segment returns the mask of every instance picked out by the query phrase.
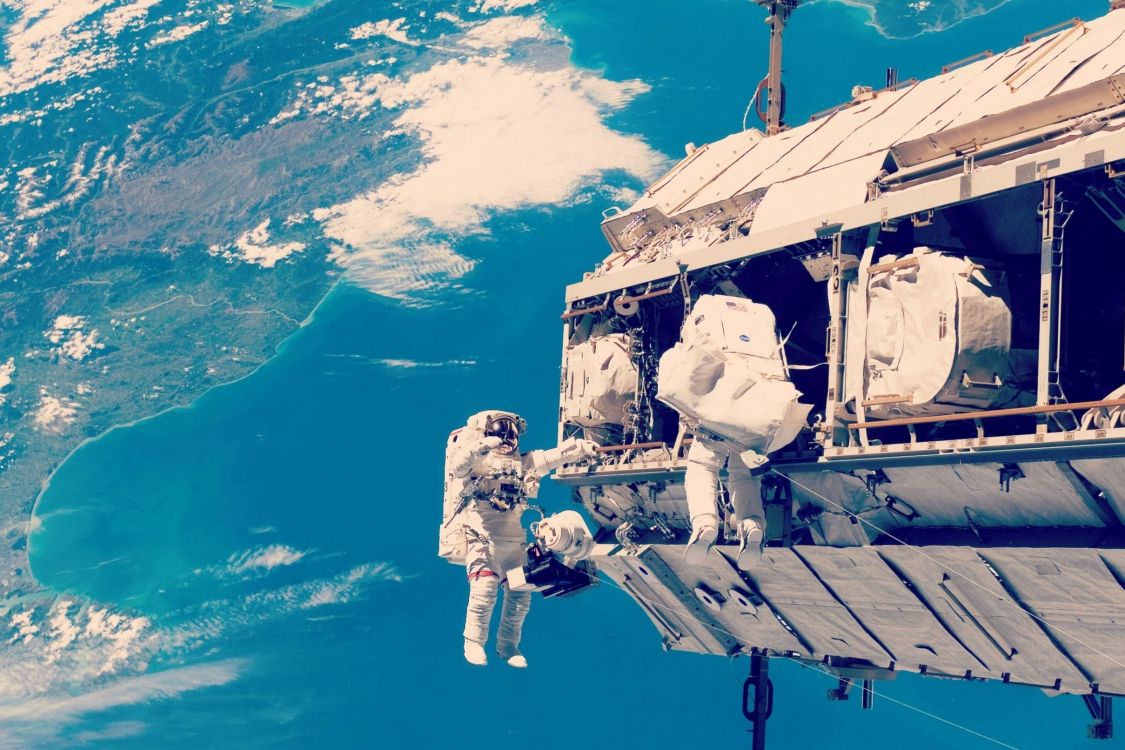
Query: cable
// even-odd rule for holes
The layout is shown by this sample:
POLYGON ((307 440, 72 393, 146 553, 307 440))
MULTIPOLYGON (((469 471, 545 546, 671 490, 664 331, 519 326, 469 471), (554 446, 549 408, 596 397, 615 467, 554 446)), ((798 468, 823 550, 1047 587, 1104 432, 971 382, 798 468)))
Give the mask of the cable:
MULTIPOLYGON (((904 707, 938 721, 957 728, 981 738, 1012 750, 1019 750, 1016 747, 1007 743, 984 734, 907 703, 891 697, 884 693, 876 693, 872 688, 868 691, 873 695, 877 695, 881 698, 904 707)), ((837 676, 817 665, 802 662, 786 654, 782 654, 783 657, 804 666, 816 670, 836 680, 837 676)))
MULTIPOLYGON (((606 580, 585 571, 580 571, 593 581, 604 582, 628 596, 642 601, 655 608, 688 616, 710 630, 724 634, 738 641, 739 637, 724 628, 697 620, 694 615, 685 609, 678 609, 667 605, 662 602, 649 599, 638 594, 626 590, 611 580, 606 580)), ((1017 747, 930 712, 889 696, 884 693, 877 693, 872 689, 871 694, 973 735, 1010 750, 1020 750, 1017 747)), ((788 655, 783 654, 784 658, 822 673, 837 680, 838 676, 814 664, 808 664, 788 655)))
POLYGON ((1048 621, 1015 601, 1009 596, 1001 596, 971 578, 964 575, 922 551, 919 547, 908 543, 867 520, 849 512, 847 508, 794 479, 779 472, 771 466, 771 472, 789 481, 808 492, 854 517, 859 521, 898 543, 912 550, 952 574, 970 583, 990 595, 1013 606, 1047 627, 1083 646, 1117 666, 1125 668, 1124 664, 1079 638, 1048 621))

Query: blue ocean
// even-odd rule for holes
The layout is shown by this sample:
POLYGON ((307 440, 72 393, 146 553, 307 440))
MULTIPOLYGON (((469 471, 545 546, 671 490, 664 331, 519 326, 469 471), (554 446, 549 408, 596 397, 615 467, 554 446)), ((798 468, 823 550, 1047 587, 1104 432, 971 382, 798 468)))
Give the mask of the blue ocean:
MULTIPOLYGON (((341 207, 364 190, 317 196, 332 212, 313 234, 301 217, 319 208, 296 197, 275 213, 267 236, 214 244, 238 263, 275 253, 276 265, 256 264, 253 272, 283 271, 294 258, 361 247, 331 272, 330 290, 300 326, 236 381, 210 387, 192 402, 90 437, 58 467, 36 503, 28 544, 32 576, 57 600, 27 625, 63 646, 11 667, 9 679, 40 681, 43 687, 0 707, 0 747, 229 748, 517 748, 750 746, 740 698, 748 662, 665 652, 645 614, 609 582, 570 598, 534 601, 523 640, 530 670, 468 667, 460 655, 466 576, 435 556, 445 439, 471 412, 507 408, 527 417, 527 448, 555 444, 563 289, 605 256, 600 212, 638 190, 691 143, 708 143, 740 128, 747 101, 764 70, 766 37, 759 9, 743 0, 559 0, 459 8, 456 17, 534 19, 543 33, 524 36, 499 64, 611 82, 598 125, 636 150, 627 158, 606 157, 554 193, 474 200, 477 185, 456 169, 418 186, 439 201, 461 200, 439 216, 407 207, 407 183, 385 175, 416 174, 427 159, 452 159, 436 129, 421 147, 408 133, 387 135, 379 152, 338 152, 329 162, 350 180, 370 162, 386 172, 368 185, 368 225, 341 207), (409 225, 397 237, 390 219, 409 225)), ((1084 748, 1087 717, 1077 698, 1049 698, 1035 689, 926 679, 908 674, 877 686, 874 710, 824 699, 834 679, 775 659, 776 708, 768 729, 773 747, 1084 748)), ((853 84, 882 85, 889 66, 903 78, 932 76, 947 62, 1020 43, 1023 35, 1074 16, 1093 17, 1105 12, 1105 0, 946 3, 946 16, 911 26, 908 4, 818 1, 796 11, 787 42, 785 72, 792 122, 846 99, 853 84)), ((320 65, 289 80, 263 119, 281 116, 306 96, 295 122, 324 107, 346 113, 365 106, 363 78, 348 89, 352 69, 323 64, 324 49, 382 38, 395 62, 368 66, 393 81, 466 59, 436 50, 442 2, 349 3, 337 0, 271 9, 289 22, 262 27, 254 55, 273 55, 271 76, 320 65)), ((528 163, 529 179, 560 180, 551 148, 539 146, 543 166, 528 163)), ((570 508, 568 492, 547 482, 539 501, 550 510, 570 508)), ((389 132, 407 125, 357 114, 349 128, 389 132)), ((220 50, 225 26, 214 22, 193 36, 220 50)), ((303 159, 296 151, 258 156, 273 159, 303 159)))

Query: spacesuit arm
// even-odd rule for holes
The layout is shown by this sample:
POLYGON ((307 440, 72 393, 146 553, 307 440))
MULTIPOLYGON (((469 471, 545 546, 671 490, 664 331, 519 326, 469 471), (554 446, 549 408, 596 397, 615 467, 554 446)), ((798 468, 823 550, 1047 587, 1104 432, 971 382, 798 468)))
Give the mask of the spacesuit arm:
POLYGON ((597 444, 592 441, 578 439, 573 437, 567 439, 554 449, 530 451, 522 456, 524 467, 532 470, 541 475, 545 475, 567 463, 573 463, 597 455, 597 444))
POLYGON ((462 478, 468 476, 479 458, 501 444, 501 439, 494 437, 481 437, 481 438, 465 440, 454 452, 449 462, 450 470, 454 477, 462 478))

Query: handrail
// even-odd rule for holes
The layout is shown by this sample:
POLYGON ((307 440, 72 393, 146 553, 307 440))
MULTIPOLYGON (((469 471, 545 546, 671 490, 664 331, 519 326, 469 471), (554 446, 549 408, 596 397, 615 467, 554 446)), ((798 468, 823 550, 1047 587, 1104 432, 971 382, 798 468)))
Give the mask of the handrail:
MULTIPOLYGON (((876 98, 880 95, 889 92, 896 92, 903 89, 911 87, 919 83, 919 79, 915 77, 891 84, 880 89, 868 92, 870 100, 876 98)), ((815 121, 857 105, 862 102, 853 99, 849 100, 812 114, 809 118, 809 122, 815 121)))
MULTIPOLYGON (((655 441, 656 442, 637 443, 607 446, 598 446, 596 450, 600 453, 604 453, 625 452, 631 450, 644 450, 656 448, 665 448, 670 451, 672 447, 663 442, 655 441)), ((693 438, 687 438, 682 441, 681 445, 687 445, 693 442, 693 438)))
POLYGON ((609 302, 585 308, 576 308, 564 313, 560 317, 560 319, 565 320, 573 317, 577 317, 585 314, 601 312, 605 310, 609 307, 609 302))
POLYGON ((617 301, 623 304, 641 301, 666 295, 671 293, 677 289, 677 281, 673 280, 668 287, 633 296, 627 295, 620 296, 617 301))
POLYGON ((994 52, 989 49, 947 64, 942 67, 942 74, 945 74, 953 70, 973 62, 994 56, 994 52))
POLYGON ((1023 43, 1027 44, 1036 39, 1070 27, 1078 28, 1084 25, 1082 21, 1079 17, 1075 17, 1069 20, 1061 22, 1040 30, 1024 36, 1023 43))
POLYGON ((1125 406, 1125 398, 1104 400, 1014 408, 986 411, 969 412, 944 415, 936 415, 885 420, 873 422, 857 422, 849 426, 848 429, 874 429, 878 428, 982 419, 1012 416, 1023 416, 1108 407, 1125 406))
POLYGON ((1024 43, 1028 44, 1035 38, 1060 30, 1069 26, 1069 29, 1047 44, 1036 54, 1005 79, 1004 83, 1014 92, 1015 88, 1014 82, 1023 76, 1025 72, 1031 69, 1063 42, 1072 31, 1080 29, 1085 33, 1085 27, 1080 18, 1075 18, 1070 21, 1064 22, 1024 37, 1024 43))

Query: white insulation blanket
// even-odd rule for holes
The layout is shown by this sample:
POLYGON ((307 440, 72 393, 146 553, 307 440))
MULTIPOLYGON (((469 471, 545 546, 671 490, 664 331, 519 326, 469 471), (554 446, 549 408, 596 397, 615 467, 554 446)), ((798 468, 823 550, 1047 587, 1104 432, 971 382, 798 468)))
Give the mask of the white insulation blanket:
POLYGON ((623 424, 626 406, 635 398, 639 371, 629 354, 629 341, 625 334, 615 333, 592 338, 568 351, 562 408, 564 420, 587 427, 609 424, 623 424))
MULTIPOLYGON (((943 413, 972 408, 986 408, 1013 396, 1003 381, 1008 376, 1012 321, 1005 274, 982 267, 967 259, 919 247, 910 256, 881 258, 879 264, 861 266, 860 288, 866 285, 866 294, 850 300, 864 306, 849 319, 849 371, 864 376, 863 400, 873 416, 887 417, 905 414, 943 413), (855 344, 866 342, 861 350, 855 344)), ((850 382, 853 389, 858 385, 854 375, 850 382)))

